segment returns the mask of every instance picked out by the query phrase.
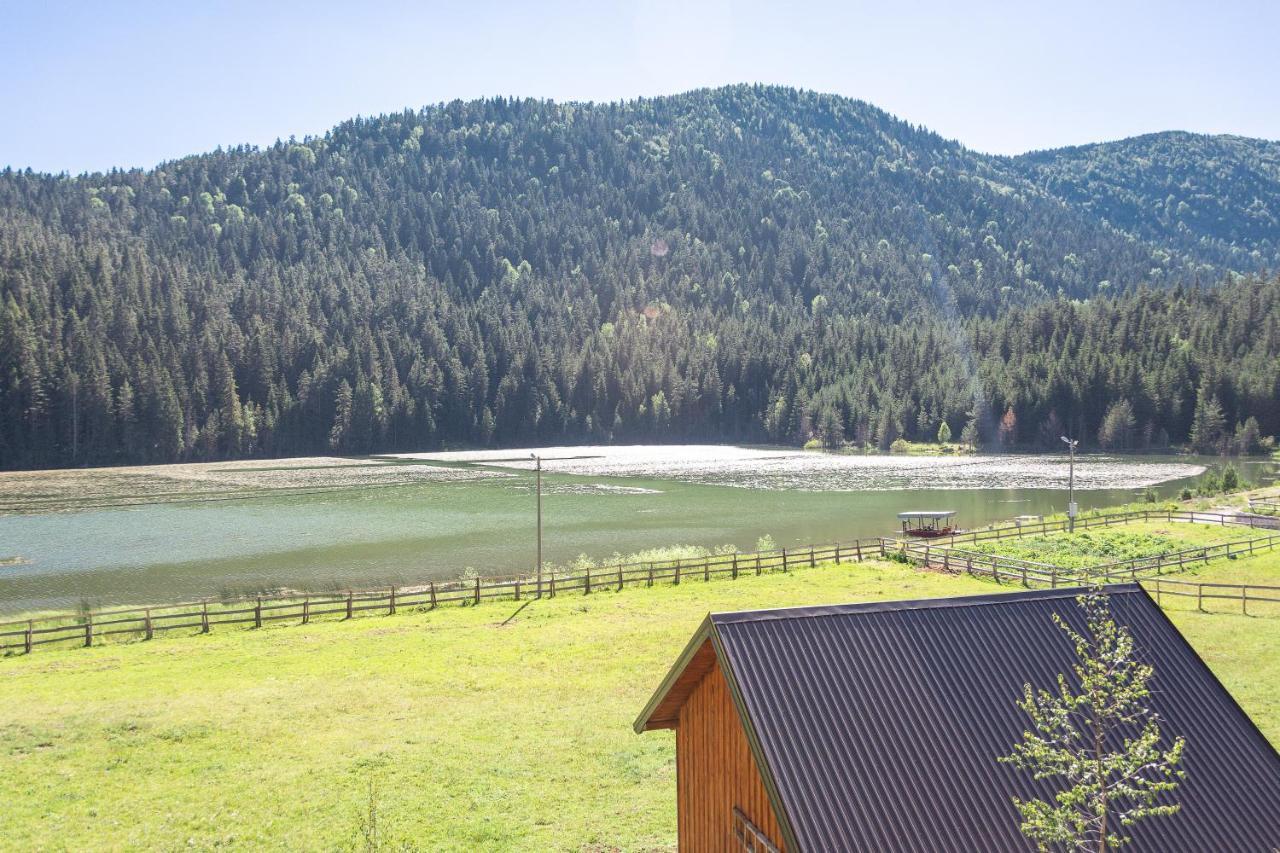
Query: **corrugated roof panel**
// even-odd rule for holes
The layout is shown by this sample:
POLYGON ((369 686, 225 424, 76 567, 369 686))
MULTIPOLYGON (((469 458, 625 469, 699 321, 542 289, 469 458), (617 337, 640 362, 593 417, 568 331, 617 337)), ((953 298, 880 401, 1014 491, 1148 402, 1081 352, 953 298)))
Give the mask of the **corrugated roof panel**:
MULTIPOLYGON (((1034 848, 1021 834, 1013 796, 1050 798, 1054 786, 995 759, 1010 752, 1029 722, 1016 704, 1026 683, 1050 688, 1075 660, 1070 641, 1051 619, 1056 612, 1080 631, 1085 625, 1073 591, 1056 590, 941 600, 779 610, 711 616, 717 639, 795 841, 802 850, 1009 850, 1034 848)), ((1187 775, 1174 796, 1183 807, 1176 816, 1147 819, 1131 829, 1133 850, 1271 850, 1280 844, 1280 758, 1150 598, 1134 584, 1109 588, 1112 614, 1134 634, 1139 658, 1155 666, 1151 701, 1170 740, 1179 733, 1188 739, 1183 765, 1187 775)))

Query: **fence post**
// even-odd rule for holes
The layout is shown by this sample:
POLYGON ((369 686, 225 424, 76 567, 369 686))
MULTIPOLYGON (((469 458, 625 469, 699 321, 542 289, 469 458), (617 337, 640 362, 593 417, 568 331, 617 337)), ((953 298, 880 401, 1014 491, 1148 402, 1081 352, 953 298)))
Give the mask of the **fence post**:
POLYGON ((515 582, 515 600, 519 602, 521 595, 521 581, 518 577, 515 582))
POLYGON ((92 614, 87 614, 85 626, 85 647, 92 647, 93 633, 92 614))
POLYGON ((703 563, 704 573, 704 582, 709 581, 709 571, 710 557, 704 557, 703 563))
POLYGON ((475 579, 474 594, 474 604, 479 606, 480 600, 480 577, 477 575, 475 579))
POLYGON ((309 610, 309 595, 305 595, 304 598, 302 613, 302 624, 308 624, 310 615, 309 610))
POLYGON ((1243 615, 1247 616, 1247 586, 1241 585, 1241 592, 1242 614, 1243 615))
POLYGON ((755 557, 755 567, 756 575, 759 576, 762 572, 761 560, 761 556, 759 551, 757 551, 755 557))
POLYGON ((350 619, 353 618, 353 592, 349 589, 346 601, 346 619, 350 619))
POLYGON ((589 565, 586 569, 585 574, 584 595, 590 593, 591 589, 591 571, 589 565))
POLYGON ((648 570, 647 586, 652 588, 654 581, 654 564, 652 561, 649 565, 648 570))
POLYGON ((618 591, 622 591, 624 584, 624 579, 622 563, 618 565, 618 585, 617 587, 618 591))
POLYGON ((949 551, 944 551, 943 568, 944 572, 950 573, 949 555, 949 551))
POLYGON ((855 543, 856 557, 857 561, 862 562, 862 554, 861 550, 860 541, 855 543))
POLYGON ((886 547, 884 538, 880 538, 879 543, 880 557, 883 559, 886 555, 886 547))
POLYGON ((836 564, 839 565, 841 564, 841 551, 839 543, 836 543, 834 555, 836 564))
MULTIPOLYGON (((430 597, 431 609, 435 609, 437 606, 437 601, 436 586, 433 580, 430 583, 430 597)), ((540 589, 539 594, 540 596, 540 589)))
POLYGON ((1051 588, 1056 589, 1057 585, 1057 574, 1058 570, 1055 565, 1051 570, 1051 588))
POLYGON ((201 625, 201 633, 207 634, 209 631, 208 606, 207 602, 202 602, 201 625))
POLYGON ((681 578, 681 572, 682 560, 677 558, 674 573, 673 585, 679 585, 681 578))
POLYGON ((810 567, 812 568, 816 567, 815 552, 814 548, 815 547, 811 546, 809 555, 810 561, 810 567))
POLYGON ((260 596, 256 598, 256 602, 254 610, 254 628, 261 628, 262 624, 261 613, 261 598, 260 596))
POLYGON ((731 579, 736 580, 738 576, 738 556, 736 550, 732 556, 732 570, 731 579))
POLYGON ((1197 611, 1203 611, 1203 584, 1197 584, 1197 611))
POLYGON ((396 612, 396 589, 393 585, 390 589, 389 604, 389 615, 394 615, 396 612))
POLYGON ((1156 590, 1156 598, 1158 606, 1162 606, 1162 588, 1161 581, 1157 578, 1154 582, 1156 590))
POLYGON ((31 654, 33 643, 33 620, 28 620, 27 629, 24 636, 24 650, 26 654, 31 654))
POLYGON ((153 637, 153 626, 150 609, 149 608, 145 610, 145 619, 144 623, 145 637, 146 640, 151 640, 153 637))
POLYGON ((784 547, 782 550, 782 569, 785 574, 788 570, 788 560, 787 549, 784 547))
POLYGON ((549 596, 554 599, 556 592, 556 576, 553 571, 550 577, 549 596))
POLYGON ((1025 588, 1029 588, 1027 569, 1025 565, 1023 565, 1021 570, 1022 580, 1022 584, 1025 588))
POLYGON ((971 556, 966 559, 966 568, 967 572, 971 577, 973 574, 973 561, 971 556))

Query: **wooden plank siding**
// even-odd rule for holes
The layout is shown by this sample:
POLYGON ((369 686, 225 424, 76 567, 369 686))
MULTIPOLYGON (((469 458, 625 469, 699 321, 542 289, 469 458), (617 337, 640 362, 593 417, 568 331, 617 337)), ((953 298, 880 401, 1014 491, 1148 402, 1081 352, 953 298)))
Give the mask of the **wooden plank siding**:
POLYGON ((738 807, 780 850, 784 849, 781 832, 719 663, 713 659, 711 667, 692 690, 680 708, 676 729, 678 828, 679 849, 683 851, 732 851, 740 849, 733 832, 733 809, 738 807))

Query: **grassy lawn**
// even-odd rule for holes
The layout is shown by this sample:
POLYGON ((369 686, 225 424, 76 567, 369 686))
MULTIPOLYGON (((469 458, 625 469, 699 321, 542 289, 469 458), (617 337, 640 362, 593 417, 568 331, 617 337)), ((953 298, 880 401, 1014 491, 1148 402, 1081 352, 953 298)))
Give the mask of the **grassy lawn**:
POLYGON ((953 595, 991 590, 985 582, 919 573, 897 564, 807 568, 794 573, 558 598, 528 605, 505 626, 514 602, 302 626, 232 631, 89 649, 52 650, 0 660, 0 777, 6 781, 0 836, 11 849, 212 846, 318 848, 362 846, 373 784, 380 838, 425 849, 671 849, 675 839, 673 736, 663 732, 637 737, 630 724, 706 612, 827 602, 953 595))
MULTIPOLYGON (((6 781, 0 835, 11 848, 363 848, 373 805, 381 844, 426 849, 673 849, 675 840, 674 738, 667 732, 635 736, 630 723, 707 611, 991 592, 991 582, 923 573, 897 564, 867 563, 672 587, 564 596, 527 605, 502 603, 255 631, 237 630, 96 648, 50 651, 0 660, 0 777, 6 781)), ((1280 621, 1175 611, 1173 619, 1273 741, 1280 742, 1280 621)))
POLYGON ((1202 545, 1260 537, 1276 531, 1253 530, 1236 525, 1193 524, 1160 520, 1132 523, 1110 527, 1079 528, 1074 534, 1053 533, 1014 539, 990 540, 972 544, 961 542, 958 547, 983 553, 1053 564, 1065 568, 1085 568, 1106 563, 1184 550, 1202 545))

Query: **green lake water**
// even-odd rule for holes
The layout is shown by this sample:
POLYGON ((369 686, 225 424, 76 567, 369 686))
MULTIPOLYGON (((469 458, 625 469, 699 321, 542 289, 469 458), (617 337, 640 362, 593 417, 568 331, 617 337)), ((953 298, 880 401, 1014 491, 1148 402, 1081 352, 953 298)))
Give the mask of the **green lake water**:
MULTIPOLYGON (((533 474, 527 469, 485 467, 486 478, 352 487, 310 494, 288 494, 80 509, 72 505, 0 516, 0 559, 18 557, 20 562, 0 566, 0 611, 8 613, 104 604, 163 602, 284 588, 314 591, 417 583, 458 575, 469 567, 487 575, 531 570, 535 557, 533 474)), ((566 562, 583 553, 596 560, 679 543, 709 547, 730 544, 749 551, 767 533, 781 548, 893 533, 896 512, 908 509, 955 509, 961 526, 977 526, 1016 515, 1058 512, 1065 507, 1065 458, 990 457, 903 464, 827 462, 808 454, 718 459, 714 448, 705 459, 695 449, 643 448, 628 458, 548 464, 543 476, 544 552, 548 562, 566 562)), ((1194 478, 1196 460, 1141 459, 1079 462, 1077 497, 1083 509, 1135 500, 1145 477, 1179 474, 1153 487, 1162 496, 1172 496, 1194 478)), ((11 495, 22 484, 0 479, 11 495)))

